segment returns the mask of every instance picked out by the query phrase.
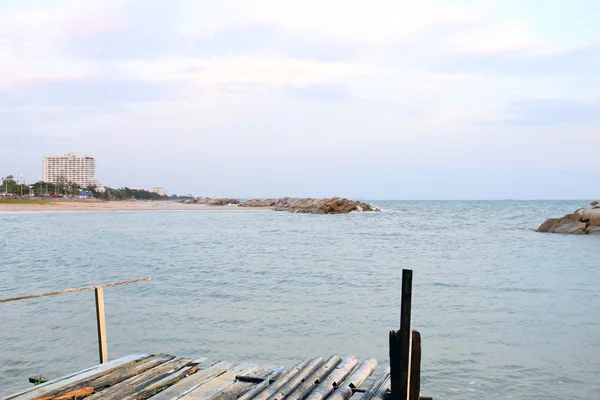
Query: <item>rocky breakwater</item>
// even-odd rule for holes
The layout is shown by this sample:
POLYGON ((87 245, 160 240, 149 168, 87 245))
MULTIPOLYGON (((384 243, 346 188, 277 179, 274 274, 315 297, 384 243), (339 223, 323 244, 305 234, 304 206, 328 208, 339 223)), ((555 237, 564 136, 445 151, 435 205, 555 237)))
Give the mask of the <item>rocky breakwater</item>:
POLYGON ((217 206, 236 205, 240 204, 240 201, 236 199, 224 198, 201 198, 194 200, 184 200, 180 202, 187 204, 202 204, 212 206, 217 206))
POLYGON ((576 234, 581 235, 585 234, 596 235, 600 235, 600 200, 591 203, 589 207, 579 209, 572 213, 566 215, 561 218, 551 218, 544 222, 536 231, 540 232, 571 234, 576 234))
POLYGON ((381 210, 373 207, 369 204, 338 197, 322 199, 308 198, 292 198, 286 197, 277 199, 251 199, 240 204, 239 207, 269 207, 276 211, 286 211, 296 213, 325 214, 342 214, 349 213, 353 211, 367 211, 378 212, 381 210))

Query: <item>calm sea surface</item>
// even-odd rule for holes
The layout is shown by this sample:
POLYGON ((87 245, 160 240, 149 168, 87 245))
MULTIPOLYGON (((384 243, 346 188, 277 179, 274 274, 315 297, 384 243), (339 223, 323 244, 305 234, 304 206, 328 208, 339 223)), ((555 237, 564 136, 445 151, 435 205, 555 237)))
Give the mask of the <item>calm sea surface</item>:
MULTIPOLYGON (((273 362, 291 366, 307 355, 354 354, 362 358, 372 356, 386 364, 388 331, 398 328, 401 268, 414 269, 413 326, 423 334, 423 393, 438 399, 600 399, 600 236, 568 236, 536 233, 531 231, 548 217, 559 216, 586 205, 590 201, 530 202, 374 202, 386 212, 328 216, 251 211, 230 212, 174 211, 84 213, 0 213, 0 298, 151 276, 154 281, 105 290, 109 355, 111 359, 134 353, 157 352, 240 361, 273 362)), ((29 386, 27 377, 36 374, 55 377, 98 363, 93 291, 0 304, 0 397, 29 386)))

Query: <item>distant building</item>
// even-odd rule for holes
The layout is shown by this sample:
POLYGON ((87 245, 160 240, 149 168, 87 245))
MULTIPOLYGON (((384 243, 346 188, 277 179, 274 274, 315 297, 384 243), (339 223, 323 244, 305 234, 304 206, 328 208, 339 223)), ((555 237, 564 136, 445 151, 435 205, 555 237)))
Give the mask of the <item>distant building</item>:
POLYGON ((92 157, 79 155, 75 153, 69 153, 63 156, 46 155, 43 159, 43 181, 50 183, 73 183, 83 187, 94 186, 101 186, 95 176, 95 159, 92 157))
POLYGON ((167 192, 161 187, 156 187, 152 188, 151 192, 155 193, 161 196, 167 196, 167 192))

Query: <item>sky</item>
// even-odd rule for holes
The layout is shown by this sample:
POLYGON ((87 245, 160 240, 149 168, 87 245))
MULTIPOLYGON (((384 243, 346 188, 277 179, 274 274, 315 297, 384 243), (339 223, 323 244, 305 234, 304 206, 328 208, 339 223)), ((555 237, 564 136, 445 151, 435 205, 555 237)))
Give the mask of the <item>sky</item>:
POLYGON ((96 157, 98 180, 111 187, 163 187, 170 193, 220 197, 338 196, 373 199, 600 199, 597 151, 600 147, 600 3, 596 0, 344 0, 0 0, 0 175, 23 174, 29 183, 39 179, 43 155, 73 152, 96 157))

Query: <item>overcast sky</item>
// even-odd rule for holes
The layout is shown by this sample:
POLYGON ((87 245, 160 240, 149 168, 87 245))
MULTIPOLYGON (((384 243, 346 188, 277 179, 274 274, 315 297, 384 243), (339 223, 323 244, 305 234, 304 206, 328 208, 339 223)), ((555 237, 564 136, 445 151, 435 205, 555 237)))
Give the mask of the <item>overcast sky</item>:
POLYGON ((248 197, 277 196, 343 196, 377 199, 526 199, 554 198, 589 199, 600 197, 598 180, 600 131, 600 0, 286 0, 0 0, 0 175, 24 173, 28 183, 40 177, 42 155, 76 152, 97 157, 97 178, 109 187, 165 187, 169 193, 248 197))

